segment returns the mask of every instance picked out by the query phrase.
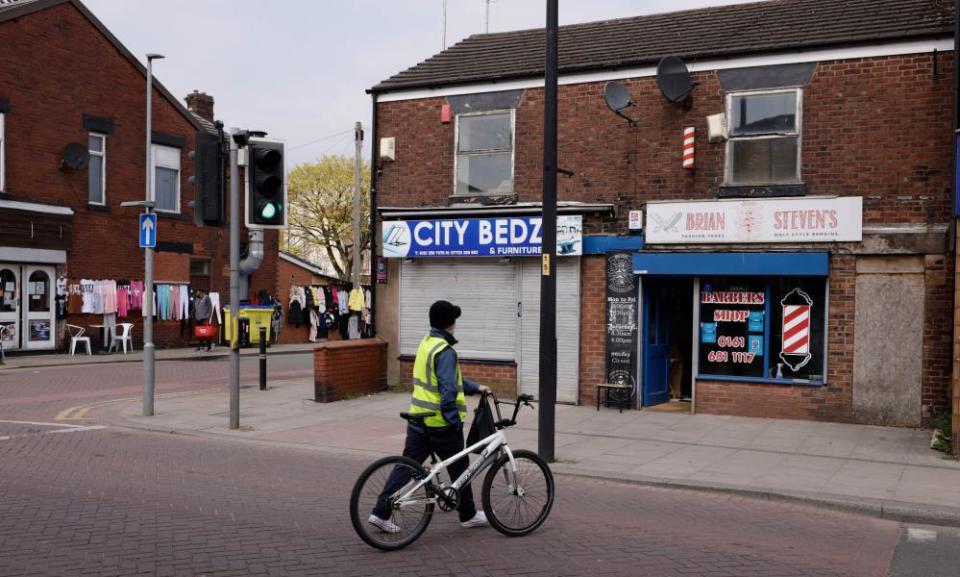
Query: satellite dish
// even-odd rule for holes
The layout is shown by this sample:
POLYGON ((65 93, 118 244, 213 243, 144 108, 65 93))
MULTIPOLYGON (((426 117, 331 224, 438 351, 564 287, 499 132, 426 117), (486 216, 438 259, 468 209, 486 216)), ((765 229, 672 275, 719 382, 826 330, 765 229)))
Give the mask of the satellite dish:
POLYGON ((683 60, 675 56, 667 56, 660 61, 657 68, 657 79, 658 85, 664 97, 670 102, 679 103, 686 101, 696 84, 691 80, 689 72, 683 60))
POLYGON ((81 170, 87 168, 89 161, 89 153, 87 147, 80 143, 70 143, 64 149, 60 165, 61 169, 65 167, 74 170, 81 170))
POLYGON ((632 125, 637 121, 625 115, 623 111, 635 105, 628 89, 624 86, 614 81, 608 81, 605 85, 603 91, 606 103, 613 112, 629 121, 632 125))

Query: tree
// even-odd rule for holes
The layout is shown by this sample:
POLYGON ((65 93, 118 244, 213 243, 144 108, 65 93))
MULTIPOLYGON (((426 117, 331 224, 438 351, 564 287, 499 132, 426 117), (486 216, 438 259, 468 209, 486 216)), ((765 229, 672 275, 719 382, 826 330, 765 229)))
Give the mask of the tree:
MULTIPOLYGON (((319 259, 328 262, 339 278, 349 280, 352 272, 354 159, 339 155, 321 157, 317 162, 298 165, 288 174, 288 227, 284 235, 283 250, 307 260, 319 259)), ((368 254, 370 247, 370 175, 369 166, 365 161, 361 167, 361 254, 368 254)))

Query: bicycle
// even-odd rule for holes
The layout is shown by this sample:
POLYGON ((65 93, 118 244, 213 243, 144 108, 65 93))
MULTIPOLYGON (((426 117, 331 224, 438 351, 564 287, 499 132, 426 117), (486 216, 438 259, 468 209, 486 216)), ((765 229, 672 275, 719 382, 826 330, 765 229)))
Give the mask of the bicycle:
MULTIPOLYGON (((531 395, 520 395, 514 403, 499 401, 493 393, 483 393, 481 403, 492 397, 496 411, 495 432, 444 461, 440 461, 431 449, 431 467, 427 469, 415 460, 401 456, 386 457, 371 464, 359 477, 351 493, 350 512, 352 524, 362 540, 373 547, 386 551, 398 550, 410 545, 423 534, 432 518, 435 506, 446 513, 458 507, 460 490, 489 467, 482 488, 482 501, 489 523, 502 534, 512 537, 527 535, 542 525, 551 510, 554 499, 554 480, 548 464, 532 451, 524 450, 510 451, 504 429, 516 424, 516 417, 522 405, 533 408, 531 395), (390 519, 397 528, 397 532, 387 532, 368 522, 368 518, 382 497, 392 512, 390 519), (451 484, 439 480, 440 473, 449 465, 479 450, 479 457, 451 484), (400 489, 387 496, 382 495, 388 478, 396 471, 409 478, 400 489), (515 405, 511 419, 502 418, 500 404, 515 405)), ((400 413, 401 417, 426 431, 429 441, 429 428, 423 425, 429 414, 400 413)))

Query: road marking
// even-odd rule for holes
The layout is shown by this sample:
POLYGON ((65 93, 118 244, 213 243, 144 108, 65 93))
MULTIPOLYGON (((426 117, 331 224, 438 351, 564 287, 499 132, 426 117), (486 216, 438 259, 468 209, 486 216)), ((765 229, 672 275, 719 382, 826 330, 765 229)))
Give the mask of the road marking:
POLYGON ((932 542, 937 540, 937 532, 932 530, 919 529, 915 528, 908 528, 907 533, 907 540, 910 542, 932 542))
POLYGON ((0 436, 0 441, 5 441, 15 439, 51 434, 73 433, 104 429, 107 427, 103 426, 93 426, 71 425, 63 423, 55 423, 28 421, 0 420, 0 424, 9 424, 30 426, 49 427, 54 429, 41 432, 35 432, 20 434, 4 435, 0 436))
MULTIPOLYGON (((54 421, 70 421, 83 420, 90 411, 95 409, 114 404, 130 402, 140 400, 141 397, 124 397, 126 398, 113 399, 84 404, 68 408, 61 411, 54 417, 54 421)), ((156 398, 168 399, 203 394, 211 392, 206 390, 196 390, 192 391, 183 391, 156 395, 156 398)))

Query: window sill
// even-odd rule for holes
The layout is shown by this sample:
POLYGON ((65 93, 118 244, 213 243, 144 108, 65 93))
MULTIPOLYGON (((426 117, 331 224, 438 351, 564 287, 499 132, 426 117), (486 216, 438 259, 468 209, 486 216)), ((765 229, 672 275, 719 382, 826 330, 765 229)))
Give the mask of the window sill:
POLYGON ((739 382, 763 384, 788 385, 808 386, 819 387, 825 386, 827 382, 821 381, 798 380, 788 379, 782 379, 758 377, 744 377, 724 375, 707 375, 701 374, 696 377, 696 381, 722 381, 739 382))
POLYGON ((806 183, 789 184, 749 185, 750 184, 736 185, 721 185, 718 190, 717 194, 718 198, 754 198, 804 196, 806 193, 806 183))
POLYGON ((518 203, 519 197, 517 193, 491 193, 489 194, 455 194, 448 197, 448 204, 474 204, 483 206, 494 205, 509 205, 518 203))
MULTIPOLYGON (((461 364, 470 365, 490 365, 513 366, 517 366, 516 360, 498 359, 492 359, 470 358, 459 357, 458 359, 461 364)), ((404 354, 398 355, 398 360, 411 362, 415 361, 416 355, 404 354)))
POLYGON ((157 217, 160 218, 175 220, 188 220, 189 218, 186 214, 177 212, 172 212, 157 210, 152 211, 159 216, 157 217))
POLYGON ((104 212, 109 213, 113 211, 110 206, 104 204, 88 203, 87 207, 89 211, 100 212, 104 212))

